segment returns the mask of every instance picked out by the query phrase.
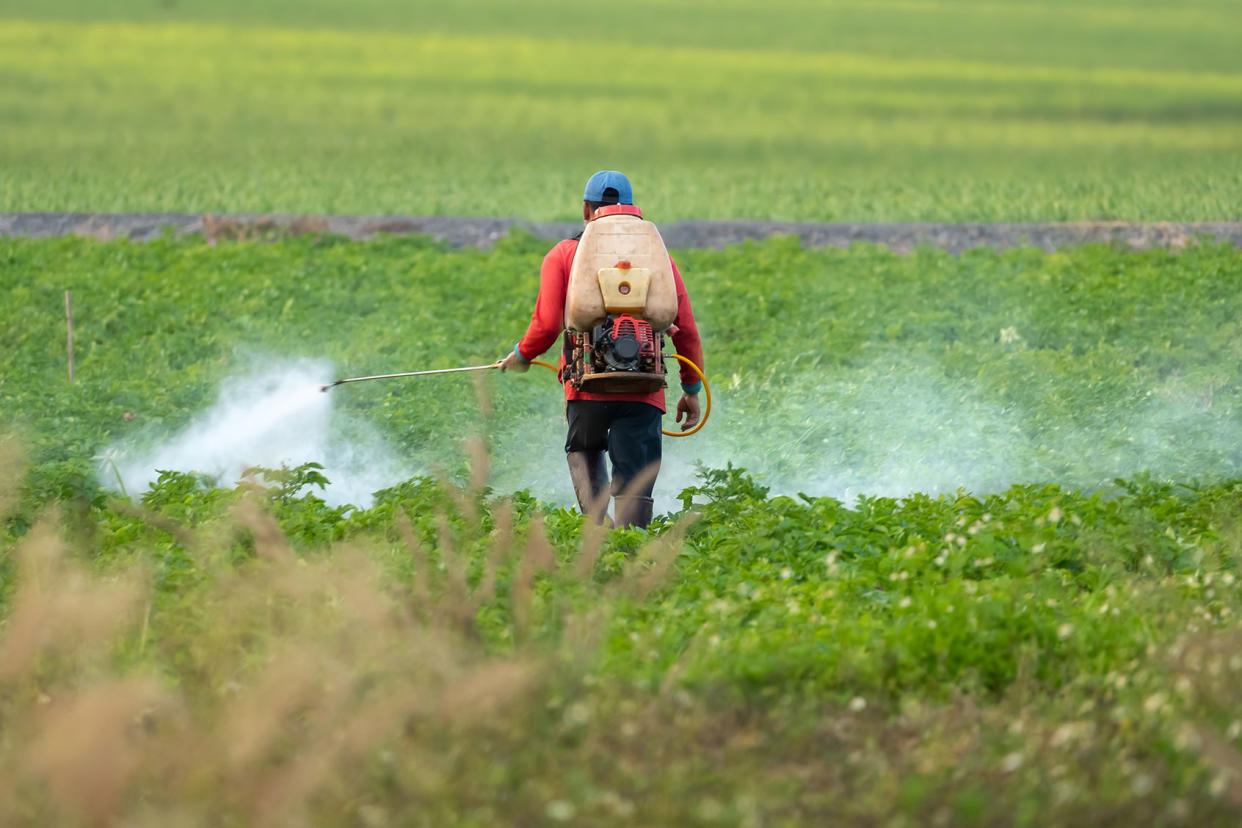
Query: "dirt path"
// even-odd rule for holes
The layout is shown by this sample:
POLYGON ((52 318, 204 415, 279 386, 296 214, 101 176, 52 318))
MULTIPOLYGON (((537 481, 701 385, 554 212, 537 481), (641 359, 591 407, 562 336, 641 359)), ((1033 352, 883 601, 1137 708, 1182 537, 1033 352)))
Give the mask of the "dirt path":
MULTIPOLYGON (((1006 223, 982 224, 918 223, 831 223, 725 220, 660 223, 661 232, 670 248, 717 247, 779 235, 797 235, 806 245, 846 247, 855 242, 881 243, 898 252, 908 252, 918 245, 931 245, 955 254, 973 247, 1009 248, 1031 244, 1046 251, 1088 243, 1109 243, 1140 249, 1183 246, 1198 238, 1216 239, 1242 248, 1242 222, 1164 223, 1006 223)), ((452 217, 374 216, 308 216, 243 214, 210 216, 191 214, 0 213, 0 236, 48 237, 74 234, 106 239, 123 237, 144 242, 170 232, 177 235, 202 234, 212 240, 251 239, 307 232, 328 232, 362 240, 381 232, 424 234, 446 240, 452 246, 488 247, 516 226, 549 241, 573 234, 581 225, 571 222, 533 222, 517 219, 452 217)))

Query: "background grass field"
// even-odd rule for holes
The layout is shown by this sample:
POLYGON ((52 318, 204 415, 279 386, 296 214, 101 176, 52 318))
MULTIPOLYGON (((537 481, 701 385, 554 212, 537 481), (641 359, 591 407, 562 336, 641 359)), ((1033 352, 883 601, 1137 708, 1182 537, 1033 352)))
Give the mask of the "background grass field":
MULTIPOLYGON (((660 489, 662 510, 694 479, 694 464, 745 466, 779 492, 839 496, 1002 490, 1014 483, 1050 483, 1094 490, 1138 472, 1209 479, 1241 473, 1242 327, 1234 298, 1242 286, 1242 256, 1226 245, 1132 254, 1097 245, 1049 255, 1032 249, 898 255, 873 247, 804 249, 792 239, 675 253, 691 288, 716 402, 709 430, 687 440, 669 440, 660 489)), ((210 245, 199 239, 105 243, 77 238, 0 241, 0 277, 7 286, 0 318, 7 367, 0 379, 0 406, 34 441, 38 466, 113 476, 100 462, 161 441, 186 427, 248 375, 296 373, 298 360, 322 361, 305 381, 490 363, 508 351, 526 327, 547 242, 519 235, 489 251, 451 250, 419 237, 358 242, 312 238, 210 245), (77 382, 65 382, 63 290, 74 294, 77 382)), ((385 446, 374 453, 400 458, 409 474, 439 467, 464 480, 462 435, 487 429, 496 452, 491 482, 500 492, 528 488, 544 501, 566 502, 562 406, 550 371, 517 376, 487 375, 494 413, 485 419, 469 379, 454 375, 345 385, 331 393, 336 410, 378 429, 385 446)))
POLYGON ((1156 3, 832 2, 636 2, 606 6, 559 2, 357 3, 9 1, 0 12, 0 209, 114 211, 176 210, 511 215, 537 219, 573 219, 582 182, 595 168, 624 168, 635 180, 639 199, 655 219, 737 217, 821 220, 1217 220, 1238 218, 1242 194, 1242 34, 1233 3, 1199 0, 1176 7, 1156 3))

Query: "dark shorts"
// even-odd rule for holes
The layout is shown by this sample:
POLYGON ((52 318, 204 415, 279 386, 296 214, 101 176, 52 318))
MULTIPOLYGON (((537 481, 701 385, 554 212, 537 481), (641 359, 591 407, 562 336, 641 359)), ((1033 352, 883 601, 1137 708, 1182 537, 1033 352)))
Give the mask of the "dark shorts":
POLYGON ((648 403, 629 401, 569 400, 566 406, 568 429, 565 452, 586 451, 607 451, 612 465, 612 493, 637 495, 650 497, 661 458, 662 442, 661 426, 662 412, 648 403), (650 467, 651 471, 633 490, 627 491, 631 483, 650 467))

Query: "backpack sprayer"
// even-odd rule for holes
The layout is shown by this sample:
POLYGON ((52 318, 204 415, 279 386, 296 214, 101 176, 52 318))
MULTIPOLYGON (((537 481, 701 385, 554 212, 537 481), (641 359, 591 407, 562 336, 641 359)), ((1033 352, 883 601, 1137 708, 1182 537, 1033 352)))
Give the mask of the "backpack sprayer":
MULTIPOLYGON (((341 379, 320 388, 320 392, 326 392, 342 384, 383 379, 491 370, 499 368, 500 362, 474 366, 406 372, 341 379)), ((682 432, 662 430, 663 435, 674 437, 685 437, 695 433, 701 429, 710 415, 712 403, 710 387, 702 370, 692 361, 678 354, 667 354, 664 358, 672 357, 691 367, 703 383, 705 395, 705 407, 699 423, 692 429, 682 432)), ((532 360, 531 364, 538 365, 559 373, 555 366, 542 360, 532 360)))

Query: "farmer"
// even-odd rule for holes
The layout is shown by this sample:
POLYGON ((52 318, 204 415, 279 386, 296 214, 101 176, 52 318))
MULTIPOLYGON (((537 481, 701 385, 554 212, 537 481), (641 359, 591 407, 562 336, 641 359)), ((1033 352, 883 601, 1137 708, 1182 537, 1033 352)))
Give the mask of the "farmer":
MULTIPOLYGON (((614 498, 615 525, 626 527, 646 527, 652 518, 654 481, 661 459, 661 418, 665 411, 664 390, 596 392, 574 387, 568 378, 567 357, 572 359, 575 334, 565 329, 567 294, 572 266, 583 232, 556 244, 543 260, 539 293, 530 324, 524 336, 500 363, 500 370, 529 371, 530 362, 550 348, 564 330, 564 345, 560 361, 560 376, 565 385, 568 432, 565 447, 571 478, 580 508, 600 522, 605 520, 609 494, 614 498), (604 451, 612 463, 611 484, 604 451)), ((618 171, 598 171, 587 181, 583 197, 583 226, 606 215, 629 215, 641 220, 641 212, 634 206, 630 181, 618 171)), ((682 277, 669 257, 676 297, 675 320, 667 330, 678 353, 703 368, 701 343, 682 277)), ((692 369, 682 363, 680 373, 682 394, 676 406, 676 421, 684 431, 694 427, 701 417, 699 397, 702 383, 692 369)))

